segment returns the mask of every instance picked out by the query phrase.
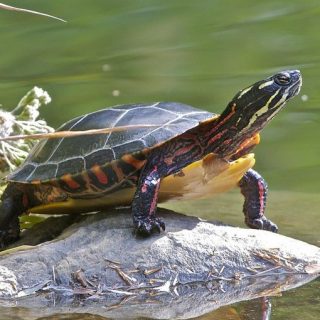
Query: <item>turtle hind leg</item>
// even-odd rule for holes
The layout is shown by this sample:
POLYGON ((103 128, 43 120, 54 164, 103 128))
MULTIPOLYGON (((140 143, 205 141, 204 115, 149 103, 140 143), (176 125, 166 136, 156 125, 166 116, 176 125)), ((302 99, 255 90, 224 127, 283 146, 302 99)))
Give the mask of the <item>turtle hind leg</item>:
POLYGON ((19 217, 25 210, 23 203, 23 199, 24 195, 22 191, 13 184, 9 184, 5 190, 1 198, 0 215, 0 248, 3 248, 9 244, 13 242, 19 238, 20 232, 19 217))
POLYGON ((243 211, 245 215, 245 222, 250 228, 268 230, 268 231, 277 232, 279 228, 273 222, 265 217, 264 213, 266 205, 267 191, 268 190, 267 185, 265 181, 257 172, 252 169, 249 169, 242 178, 239 183, 239 186, 243 195, 245 199, 243 207, 243 211))

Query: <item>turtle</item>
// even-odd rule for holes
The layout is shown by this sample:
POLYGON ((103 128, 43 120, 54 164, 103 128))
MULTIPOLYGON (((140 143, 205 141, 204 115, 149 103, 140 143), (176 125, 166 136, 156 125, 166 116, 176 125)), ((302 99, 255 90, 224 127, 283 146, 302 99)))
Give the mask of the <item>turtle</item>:
POLYGON ((260 141, 259 132, 283 107, 287 101, 299 93, 302 82, 302 78, 299 70, 288 70, 277 73, 238 92, 220 115, 177 102, 160 102, 149 104, 132 104, 115 106, 80 116, 63 124, 57 131, 79 131, 103 128, 114 128, 134 125, 131 129, 91 135, 42 140, 38 142, 22 166, 7 177, 8 184, 2 196, 0 211, 0 243, 3 248, 17 239, 20 233, 19 216, 26 212, 49 213, 90 212, 102 207, 131 205, 134 228, 137 234, 147 236, 154 232, 165 230, 165 222, 156 213, 158 201, 180 198, 208 196, 210 192, 223 191, 235 186, 239 187, 244 199, 243 211, 246 225, 252 228, 277 232, 277 226, 264 215, 267 193, 267 184, 261 175, 252 168, 254 164, 254 155, 250 152, 260 141), (151 126, 133 127, 139 125, 147 124, 151 126))

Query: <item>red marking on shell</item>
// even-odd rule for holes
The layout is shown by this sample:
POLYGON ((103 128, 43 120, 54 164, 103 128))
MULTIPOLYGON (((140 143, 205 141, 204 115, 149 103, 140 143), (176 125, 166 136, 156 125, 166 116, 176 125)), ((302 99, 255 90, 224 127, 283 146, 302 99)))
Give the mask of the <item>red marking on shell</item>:
POLYGON ((72 178, 71 174, 66 174, 62 176, 61 179, 62 180, 72 189, 77 189, 81 186, 72 178))
POLYGON ((125 176, 121 168, 121 167, 118 166, 118 163, 114 163, 112 164, 111 165, 111 166, 116 175, 118 179, 118 183, 119 182, 125 179, 125 176))
POLYGON ((146 162, 146 160, 142 160, 142 161, 135 158, 130 154, 127 154, 121 157, 122 160, 131 165, 138 170, 142 168, 146 162))
POLYGON ((107 176, 98 165, 96 165, 91 168, 92 173, 97 177, 97 178, 101 184, 105 184, 105 186, 108 182, 108 178, 107 176))

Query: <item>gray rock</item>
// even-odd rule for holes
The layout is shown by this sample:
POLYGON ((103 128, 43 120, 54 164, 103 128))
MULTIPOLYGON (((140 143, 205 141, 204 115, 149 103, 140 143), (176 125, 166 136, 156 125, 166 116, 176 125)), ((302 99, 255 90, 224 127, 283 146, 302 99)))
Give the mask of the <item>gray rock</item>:
POLYGON ((6 305, 12 304, 30 308, 37 308, 33 318, 59 312, 93 312, 102 316, 119 317, 185 318, 198 316, 226 304, 274 293, 298 286, 317 277, 320 270, 320 248, 283 236, 265 231, 236 228, 174 213, 160 208, 159 212, 166 222, 167 231, 145 239, 136 237, 133 233, 131 215, 125 210, 117 210, 110 213, 102 213, 90 215, 68 227, 55 239, 33 247, 23 247, 4 251, 0 257, 0 296, 5 297, 12 296, 11 300, 6 300, 6 305), (40 295, 32 295, 36 290, 45 289, 40 295), (15 277, 15 290, 9 287, 15 277), (45 307, 40 314, 38 308, 45 307), (3 276, 9 272, 11 277, 3 276), (153 299, 158 303, 149 303, 153 299), (134 307, 129 307, 134 300, 134 307))
POLYGON ((18 286, 17 279, 13 271, 12 271, 5 267, 0 265, 0 297, 10 297, 14 296, 18 294, 18 286))

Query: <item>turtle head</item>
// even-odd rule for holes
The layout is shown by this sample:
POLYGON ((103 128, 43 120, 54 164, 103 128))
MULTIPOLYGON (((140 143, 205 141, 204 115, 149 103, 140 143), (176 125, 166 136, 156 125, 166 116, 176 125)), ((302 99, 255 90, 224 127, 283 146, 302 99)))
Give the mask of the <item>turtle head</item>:
POLYGON ((226 129, 230 129, 227 135, 231 141, 226 145, 225 150, 221 150, 223 154, 229 154, 235 151, 240 144, 260 131, 284 106, 287 101, 299 93, 302 82, 300 71, 296 70, 289 70, 280 72, 264 80, 262 80, 238 92, 230 102, 225 110, 219 119, 221 126, 226 129))
POLYGON ((236 120, 236 126, 239 131, 248 130, 260 131, 267 122, 272 119, 275 114, 280 111, 287 101, 299 93, 302 81, 301 74, 297 69, 292 71, 284 71, 276 74, 264 80, 260 81, 245 89, 240 91, 229 104, 227 109, 232 112, 233 109, 236 120))

